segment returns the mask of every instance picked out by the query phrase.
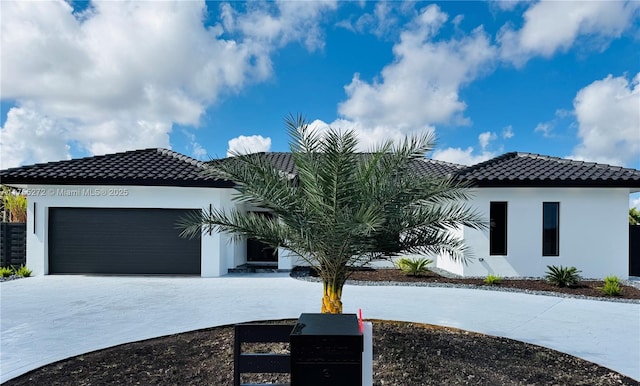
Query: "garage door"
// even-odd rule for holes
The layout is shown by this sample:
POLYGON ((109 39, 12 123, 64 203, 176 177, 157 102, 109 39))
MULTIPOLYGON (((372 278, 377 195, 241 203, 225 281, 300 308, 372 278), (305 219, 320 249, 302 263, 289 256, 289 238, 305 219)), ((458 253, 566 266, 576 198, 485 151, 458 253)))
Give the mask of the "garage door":
POLYGON ((185 239, 179 237, 179 231, 176 227, 176 221, 191 210, 181 209, 80 208, 49 208, 49 274, 78 273, 116 274, 201 274, 200 254, 200 239, 185 239))

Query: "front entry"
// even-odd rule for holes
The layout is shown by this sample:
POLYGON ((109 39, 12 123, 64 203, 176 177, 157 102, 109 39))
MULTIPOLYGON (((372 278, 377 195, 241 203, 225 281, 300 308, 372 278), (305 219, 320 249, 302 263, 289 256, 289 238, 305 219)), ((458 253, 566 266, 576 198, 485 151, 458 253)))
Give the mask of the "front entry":
POLYGON ((247 261, 248 265, 277 265, 278 259, 278 255, 276 250, 268 245, 254 239, 247 239, 247 261))
MULTIPOLYGON (((264 243, 254 239, 247 239, 247 265, 277 266, 278 262, 278 254, 276 249, 264 243)), ((253 212, 256 214, 270 218, 273 218, 273 215, 267 212, 253 212)))

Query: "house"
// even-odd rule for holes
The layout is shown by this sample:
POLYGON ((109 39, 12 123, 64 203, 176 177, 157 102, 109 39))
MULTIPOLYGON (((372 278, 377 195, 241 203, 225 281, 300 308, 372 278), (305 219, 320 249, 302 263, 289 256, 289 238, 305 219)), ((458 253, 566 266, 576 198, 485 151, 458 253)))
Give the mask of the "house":
MULTIPOLYGON (((27 231, 27 264, 34 274, 180 274, 213 277, 226 274, 228 270, 248 263, 290 269, 298 262, 295 256, 283 249, 273 252, 254 240, 240 240, 217 232, 206 233, 199 239, 185 239, 178 236, 176 221, 191 211, 206 208, 233 209, 233 182, 213 178, 204 173, 209 165, 167 149, 145 149, 105 155, 25 166, 0 171, 1 183, 24 189, 29 199, 27 231)), ((474 185, 474 197, 470 204, 491 222, 489 231, 459 229, 473 256, 466 265, 440 255, 435 259, 438 267, 464 276, 484 276, 490 273, 503 276, 542 276, 548 265, 577 266, 586 278, 612 275, 627 279, 629 257, 628 194, 640 191, 640 171, 631 169, 524 153, 509 153, 470 167, 426 159, 418 165, 422 172, 437 176, 451 175, 474 185)), ((263 153, 276 167, 288 174, 295 174, 291 153, 263 153)), ((260 208, 240 207, 241 210, 261 212, 260 208)))

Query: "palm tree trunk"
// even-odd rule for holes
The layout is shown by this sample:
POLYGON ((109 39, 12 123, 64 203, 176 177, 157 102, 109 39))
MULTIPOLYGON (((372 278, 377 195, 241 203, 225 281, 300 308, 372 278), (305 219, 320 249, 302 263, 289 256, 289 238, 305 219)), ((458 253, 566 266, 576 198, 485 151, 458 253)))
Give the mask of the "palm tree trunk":
POLYGON ((322 313, 341 314, 343 308, 341 299, 343 284, 341 283, 323 281, 324 291, 322 301, 322 313))

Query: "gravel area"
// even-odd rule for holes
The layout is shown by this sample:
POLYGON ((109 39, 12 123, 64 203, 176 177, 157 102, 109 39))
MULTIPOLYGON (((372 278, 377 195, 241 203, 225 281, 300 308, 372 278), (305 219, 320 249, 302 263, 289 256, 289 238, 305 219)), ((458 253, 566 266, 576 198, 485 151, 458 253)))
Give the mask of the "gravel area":
MULTIPOLYGON (((640 288, 637 281, 622 281, 622 296, 610 296, 603 294, 600 288, 605 284, 600 280, 582 280, 578 286, 572 287, 558 287, 548 284, 544 279, 531 277, 503 278, 499 285, 489 285, 484 282, 484 278, 460 277, 447 273, 442 276, 443 270, 433 269, 418 276, 407 276, 398 269, 388 268, 380 269, 364 269, 354 271, 346 284, 352 285, 375 286, 414 286, 460 288, 471 288, 480 290, 514 292, 521 292, 538 295, 578 298, 584 299, 630 303, 640 303, 640 288)), ((291 272, 291 276, 299 280, 320 281, 313 271, 304 267, 298 267, 291 272)))

